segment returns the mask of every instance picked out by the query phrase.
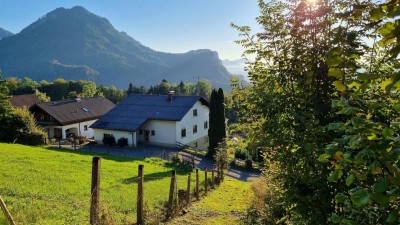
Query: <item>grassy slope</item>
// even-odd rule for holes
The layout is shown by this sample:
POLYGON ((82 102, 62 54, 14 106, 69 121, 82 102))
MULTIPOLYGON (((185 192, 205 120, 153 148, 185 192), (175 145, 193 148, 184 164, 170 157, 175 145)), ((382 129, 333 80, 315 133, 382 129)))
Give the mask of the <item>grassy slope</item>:
POLYGON ((241 217, 244 216, 245 212, 249 205, 249 200, 252 194, 250 187, 250 183, 227 178, 217 189, 212 191, 208 196, 198 202, 195 202, 189 209, 189 213, 181 217, 175 218, 167 224, 176 225, 186 224, 197 225, 208 225, 222 224, 226 225, 231 224, 241 224, 241 217))
MULTIPOLYGON (((89 214, 91 175, 91 167, 92 153, 86 152, 74 151, 6 144, 0 143, 0 192, 17 224, 89 224, 89 214)), ((166 167, 164 161, 157 159, 138 160, 109 156, 102 156, 101 192, 100 196, 102 208, 106 210, 118 224, 135 221, 137 185, 136 180, 138 164, 144 164, 145 178, 145 201, 150 209, 163 201, 167 200, 172 167, 166 167)), ((178 188, 186 188, 186 172, 178 170, 178 188)), ((0 212, 0 224, 6 224, 4 216, 0 212)))

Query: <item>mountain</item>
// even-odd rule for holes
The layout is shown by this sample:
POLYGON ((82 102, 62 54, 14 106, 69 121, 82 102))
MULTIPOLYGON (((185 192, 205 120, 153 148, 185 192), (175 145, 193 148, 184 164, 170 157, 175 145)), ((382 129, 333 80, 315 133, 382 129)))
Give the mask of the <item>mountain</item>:
POLYGON ((0 28, 0 40, 6 37, 14 35, 13 33, 2 28, 0 28))
POLYGON ((246 59, 242 59, 232 60, 224 59, 226 60, 222 60, 222 64, 224 65, 229 72, 235 75, 239 75, 243 77, 244 80, 249 81, 248 74, 244 69, 246 65, 247 60, 246 59))
POLYGON ((44 80, 53 80, 59 77, 76 80, 84 79, 94 81, 98 84, 112 85, 126 89, 129 82, 139 85, 149 86, 165 79, 171 83, 177 83, 182 80, 186 82, 195 82, 194 76, 201 76, 206 77, 217 87, 229 88, 229 80, 232 75, 226 70, 218 56, 217 52, 205 49, 190 51, 186 53, 175 54, 156 51, 143 45, 125 33, 115 29, 108 20, 91 13, 81 6, 76 6, 70 9, 58 8, 42 17, 17 34, 4 39, 0 40, 0 67, 5 77, 13 76, 18 77, 29 77, 37 81, 44 80))

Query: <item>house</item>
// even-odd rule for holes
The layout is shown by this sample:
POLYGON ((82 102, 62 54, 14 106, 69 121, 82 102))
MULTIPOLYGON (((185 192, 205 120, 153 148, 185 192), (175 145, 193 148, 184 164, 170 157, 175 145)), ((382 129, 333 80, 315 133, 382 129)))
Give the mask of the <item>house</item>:
POLYGON ((23 95, 15 95, 10 98, 10 101, 11 105, 15 108, 20 108, 25 107, 29 109, 31 107, 37 103, 40 103, 40 100, 33 94, 27 94, 23 95))
POLYGON ((188 145, 204 149, 208 147, 209 108, 209 104, 207 100, 200 96, 174 96, 172 93, 167 96, 163 95, 130 95, 119 103, 119 104, 103 116, 91 126, 94 130, 94 136, 95 140, 100 141, 106 136, 111 135, 115 136, 116 141, 121 138, 127 138, 129 145, 135 146, 139 143, 172 147, 177 146, 177 144, 188 145))
POLYGON ((72 135, 75 136, 80 136, 93 137, 94 133, 90 126, 99 118, 112 109, 116 105, 104 97, 95 97, 82 99, 78 97, 73 100, 55 102, 37 103, 31 107, 30 111, 34 114, 38 124, 46 129, 50 138, 60 138, 64 139, 72 135))

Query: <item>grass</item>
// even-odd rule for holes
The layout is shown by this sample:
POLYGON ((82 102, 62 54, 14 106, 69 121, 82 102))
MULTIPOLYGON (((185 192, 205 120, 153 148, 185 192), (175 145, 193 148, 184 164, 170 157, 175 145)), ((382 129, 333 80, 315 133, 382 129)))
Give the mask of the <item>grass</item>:
MULTIPOLYGON (((91 173, 91 164, 93 153, 81 151, 52 148, 32 147, 20 145, 0 143, 0 194, 8 207, 17 224, 89 224, 91 173)), ((143 164, 145 176, 144 193, 145 204, 150 211, 168 199, 171 170, 173 166, 158 158, 150 158, 145 160, 131 159, 106 155, 101 155, 101 187, 100 200, 102 210, 108 214, 116 224, 132 223, 136 221, 136 208, 137 188, 136 179, 139 164, 143 164)), ((188 170, 182 167, 177 167, 177 178, 178 188, 185 190, 188 170)), ((0 224, 7 224, 4 215, 0 212, 0 224)), ((194 187, 194 178, 192 174, 192 187, 194 187)), ((204 177, 200 175, 200 181, 203 182, 204 177)))
POLYGON ((232 224, 242 224, 242 219, 245 214, 250 202, 252 196, 252 192, 250 187, 250 183, 227 178, 225 180, 217 189, 210 192, 208 196, 195 203, 189 208, 189 212, 185 215, 174 219, 167 224, 173 225, 188 224, 197 225, 232 224))

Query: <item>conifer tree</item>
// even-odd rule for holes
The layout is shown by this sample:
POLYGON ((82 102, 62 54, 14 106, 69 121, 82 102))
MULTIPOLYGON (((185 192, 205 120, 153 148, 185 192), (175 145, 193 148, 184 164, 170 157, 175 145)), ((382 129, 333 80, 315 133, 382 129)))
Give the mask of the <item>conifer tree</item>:
POLYGON ((209 144, 207 156, 212 158, 214 156, 219 143, 226 137, 225 119, 224 112, 224 95, 221 87, 218 91, 214 89, 211 94, 210 102, 209 127, 208 133, 209 139, 209 144))

